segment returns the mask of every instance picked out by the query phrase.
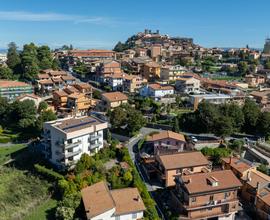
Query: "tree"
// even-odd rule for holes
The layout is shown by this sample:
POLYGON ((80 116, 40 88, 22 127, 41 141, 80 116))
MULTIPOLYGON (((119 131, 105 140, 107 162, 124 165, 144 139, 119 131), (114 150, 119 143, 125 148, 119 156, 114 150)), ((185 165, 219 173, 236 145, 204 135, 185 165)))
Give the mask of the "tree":
POLYGON ((1 66, 0 69, 0 79, 12 79, 14 78, 12 70, 8 67, 1 66))
POLYGON ((59 69, 61 65, 60 61, 58 60, 60 59, 54 58, 52 62, 52 69, 55 70, 59 70, 59 69))
POLYGON ((175 116, 173 126, 173 131, 176 132, 180 132, 179 124, 179 120, 177 116, 176 118, 175 116))
POLYGON ((43 101, 39 103, 38 110, 39 113, 46 110, 48 107, 48 106, 47 102, 43 101))
POLYGON ((53 60, 51 52, 49 47, 47 46, 41 46, 37 48, 37 58, 39 62, 39 68, 43 70, 43 69, 47 69, 52 68, 52 62, 53 60))
POLYGON ((257 122, 257 131, 267 139, 269 139, 270 135, 270 113, 268 112, 263 112, 262 114, 261 112, 257 122))
POLYGON ((224 116, 220 116, 216 122, 215 125, 216 129, 214 131, 216 135, 221 137, 224 138, 232 134, 233 132, 232 122, 231 118, 224 116))
POLYGON ((17 50, 17 45, 13 42, 12 42, 8 44, 7 61, 8 62, 6 62, 9 68, 15 72, 13 73, 18 73, 20 68, 21 61, 20 56, 17 50))
POLYGON ((22 64, 23 78, 30 80, 31 80, 38 74, 39 70, 39 65, 38 67, 39 61, 37 57, 37 48, 35 44, 33 43, 31 43, 29 44, 24 45, 23 50, 21 56, 22 64))
POLYGON ((256 127, 258 119, 260 115, 260 110, 256 103, 253 101, 249 99, 245 100, 245 103, 242 110, 243 110, 243 112, 245 120, 243 130, 248 133, 252 134, 256 132, 256 127))
POLYGON ((119 41, 115 46, 113 50, 117 52, 122 52, 126 49, 125 44, 124 44, 119 41))
POLYGON ((113 128, 119 128, 119 127, 124 125, 127 121, 127 113, 125 109, 123 107, 119 106, 120 107, 116 107, 111 113, 110 117, 111 121, 110 119, 113 128))
POLYGON ((270 69, 270 60, 267 60, 265 63, 264 67, 267 69, 270 69))
POLYGON ((257 168, 257 170, 267 175, 269 175, 269 170, 266 164, 260 164, 257 168))
POLYGON ((242 76, 243 75, 244 76, 248 71, 248 65, 246 61, 240 61, 238 64, 238 69, 242 76))
POLYGON ((133 109, 135 108, 130 108, 128 112, 128 117, 127 122, 129 131, 132 133, 136 132, 137 131, 143 127, 146 123, 146 119, 145 119, 140 111, 133 109))

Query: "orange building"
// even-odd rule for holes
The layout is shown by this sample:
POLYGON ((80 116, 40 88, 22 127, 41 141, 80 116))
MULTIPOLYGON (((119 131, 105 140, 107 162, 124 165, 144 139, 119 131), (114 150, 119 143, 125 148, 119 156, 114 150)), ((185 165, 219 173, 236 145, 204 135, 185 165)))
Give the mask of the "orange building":
POLYGON ((209 172, 211 169, 210 165, 209 167, 209 162, 200 151, 193 151, 191 152, 179 153, 162 155, 158 155, 156 159, 157 165, 159 172, 158 172, 160 180, 164 183, 166 187, 170 187, 175 185, 175 178, 178 176, 203 172, 209 172))
POLYGON ((217 218, 228 219, 233 219, 239 208, 239 201, 237 195, 237 191, 242 185, 240 181, 235 176, 231 170, 220 170, 222 171, 217 171, 205 173, 197 173, 189 175, 183 175, 178 177, 176 181, 176 193, 174 194, 174 198, 178 208, 181 214, 179 219, 188 220, 217 218))

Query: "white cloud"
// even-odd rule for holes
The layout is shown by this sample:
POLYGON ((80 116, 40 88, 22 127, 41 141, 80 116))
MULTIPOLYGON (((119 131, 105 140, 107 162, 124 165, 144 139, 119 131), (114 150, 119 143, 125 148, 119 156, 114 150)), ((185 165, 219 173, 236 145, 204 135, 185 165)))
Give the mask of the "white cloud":
POLYGON ((0 11, 0 21, 19 21, 38 22, 59 21, 67 21, 77 23, 81 23, 102 24, 109 24, 111 19, 110 18, 102 17, 91 17, 76 15, 66 14, 47 12, 49 13, 37 13, 22 11, 0 11))

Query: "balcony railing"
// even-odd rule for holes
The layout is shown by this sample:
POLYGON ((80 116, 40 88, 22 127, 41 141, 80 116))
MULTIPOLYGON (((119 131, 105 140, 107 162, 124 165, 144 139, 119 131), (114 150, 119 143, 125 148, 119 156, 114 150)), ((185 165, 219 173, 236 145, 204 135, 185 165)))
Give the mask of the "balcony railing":
POLYGON ((101 134, 97 134, 99 135, 91 135, 90 134, 89 141, 93 141, 99 139, 101 136, 101 134))
POLYGON ((103 143, 100 142, 96 142, 98 143, 90 143, 89 150, 90 150, 94 149, 98 147, 103 143))
POLYGON ((226 204, 238 202, 238 199, 234 199, 228 200, 225 199, 223 200, 210 201, 209 203, 198 205, 192 206, 185 204, 183 205, 186 210, 194 210, 199 209, 208 208, 224 205, 226 204))
POLYGON ((69 149, 77 146, 80 144, 81 144, 81 140, 79 140, 73 143, 65 143, 64 145, 65 149, 69 149))
POLYGON ((81 153, 82 151, 83 150, 79 149, 73 152, 68 152, 65 154, 65 158, 66 158, 70 157, 75 156, 81 153))

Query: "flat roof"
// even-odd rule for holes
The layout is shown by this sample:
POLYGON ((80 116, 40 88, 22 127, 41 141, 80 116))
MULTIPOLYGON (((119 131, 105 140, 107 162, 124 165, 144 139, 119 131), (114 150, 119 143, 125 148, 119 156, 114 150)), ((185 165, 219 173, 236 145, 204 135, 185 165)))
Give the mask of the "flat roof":
POLYGON ((72 118, 62 119, 57 121, 56 120, 54 124, 51 125, 61 130, 66 133, 71 132, 72 132, 90 127, 103 123, 106 123, 101 121, 100 120, 89 116, 84 116, 86 117, 72 118))

